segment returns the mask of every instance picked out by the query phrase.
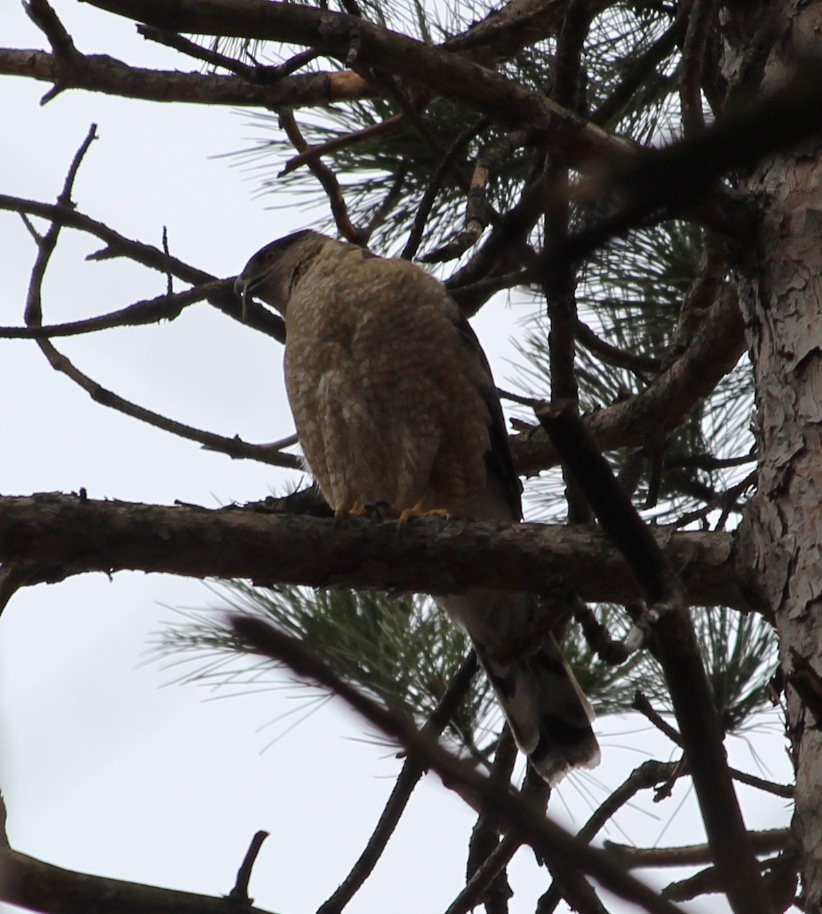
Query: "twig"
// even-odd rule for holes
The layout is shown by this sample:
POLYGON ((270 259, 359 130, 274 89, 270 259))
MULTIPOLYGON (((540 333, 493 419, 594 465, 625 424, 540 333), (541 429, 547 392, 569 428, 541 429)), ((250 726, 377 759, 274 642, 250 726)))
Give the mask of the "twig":
POLYGON ((705 128, 702 108, 701 91, 705 61, 705 51, 716 8, 714 0, 691 0, 687 26, 682 53, 683 62, 680 89, 684 135, 689 138, 705 128))
POLYGON ((450 261, 458 258, 477 243, 489 222, 495 221, 493 209, 488 202, 487 193, 488 184, 495 169, 510 157, 514 151, 532 140, 531 131, 519 130, 507 134, 504 138, 483 148, 478 155, 467 192, 464 228, 453 236, 448 242, 420 258, 423 263, 437 263, 450 261))
POLYGON ((692 468, 708 470, 716 470, 743 466, 757 461, 757 454, 753 452, 748 454, 727 458, 718 458, 709 453, 695 453, 677 457, 666 456, 665 463, 666 468, 692 468))
MULTIPOLYGON (((579 838, 590 842, 596 835, 613 817, 620 808, 628 803, 641 790, 650 788, 672 776, 677 769, 679 763, 663 762, 648 760, 635 769, 629 776, 595 811, 578 833, 579 838)), ((538 914, 552 914, 560 900, 561 894, 557 886, 553 883, 540 898, 536 910, 538 914)))
MULTIPOLYGON (((407 758, 377 824, 365 848, 347 876, 334 892, 318 909, 317 914, 339 914, 350 901, 374 869, 397 825, 415 787, 425 771, 413 759, 407 758)), ((439 736, 455 713, 468 691, 478 668, 476 656, 472 650, 466 657, 421 731, 434 737, 439 736)))
MULTIPOLYGON (((166 257, 171 257, 168 242, 168 235, 167 226, 164 225, 162 232, 162 248, 166 257)), ((166 276, 167 283, 166 294, 170 296, 173 294, 173 277, 169 270, 167 271, 166 276)))
MULTIPOLYGON (((700 865, 712 863, 714 859, 709 844, 703 844, 664 848, 656 847, 644 848, 607 841, 605 846, 619 854, 624 864, 630 868, 645 867, 674 867, 700 865)), ((754 852, 759 855, 780 851, 788 844, 791 838, 790 828, 777 828, 749 832, 748 837, 754 852)))
MULTIPOLYGON (((53 368, 67 376, 88 393, 95 401, 162 429, 232 455, 250 457, 275 465, 298 468, 301 462, 292 455, 266 452, 240 441, 200 430, 168 418, 132 403, 103 387, 79 370, 45 338, 39 338, 37 344, 53 368)), ((61 230, 62 222, 54 221, 38 244, 38 252, 31 274, 25 309, 25 321, 28 326, 42 326, 42 304, 41 291, 44 275, 61 230)), ((72 161, 58 199, 58 208, 72 209, 71 194, 75 178, 83 158, 96 135, 96 125, 92 125, 72 161)))
POLYGON ((136 326, 176 319, 186 307, 232 289, 234 277, 198 285, 180 293, 166 294, 150 299, 142 300, 112 312, 81 320, 57 324, 22 327, 0 327, 0 338, 15 339, 37 339, 74 336, 117 327, 136 326))
MULTIPOLYGON (((219 282, 216 277, 164 252, 158 247, 123 236, 103 223, 79 212, 71 206, 51 204, 0 194, 0 209, 23 214, 29 213, 57 224, 78 229, 102 240, 107 246, 101 251, 88 256, 86 260, 100 260, 115 257, 125 257, 164 274, 170 273, 185 282, 195 285, 219 282)), ((285 340, 284 323, 280 317, 254 301, 250 302, 248 321, 244 319, 242 306, 233 289, 233 283, 227 280, 224 287, 217 287, 208 302, 227 315, 281 342, 285 340)), ((31 234, 38 246, 42 238, 36 231, 31 234)))
MULTIPOLYGON (((737 302, 723 296, 711 309, 700 332, 682 356, 638 395, 591 413, 584 420, 602 450, 626 447, 643 447, 665 440, 674 429, 681 425, 696 406, 736 364, 745 349, 744 325, 737 302)), ((532 429, 509 439, 519 474, 529 475, 557 463, 559 455, 542 429, 532 429)))
POLYGON ((722 508, 722 515, 718 522, 718 529, 722 529, 725 520, 729 511, 736 502, 737 498, 744 492, 755 485, 758 474, 756 470, 745 476, 742 480, 711 498, 704 507, 682 515, 674 524, 678 527, 683 527, 702 519, 718 509, 722 508))
POLYGON ((234 887, 230 891, 227 897, 244 905, 250 906, 253 902, 247 893, 253 867, 263 843, 269 835, 267 831, 259 830, 254 835, 241 865, 238 871, 234 887))
POLYGON ((640 374, 647 372, 657 374, 662 368, 660 360, 651 357, 638 355, 626 351, 602 339, 584 322, 577 318, 573 330, 575 339, 586 349, 596 355, 606 364, 617 367, 623 367, 640 374))
POLYGON ((290 667, 296 675, 318 683, 337 694, 371 724, 402 744, 418 764, 436 771, 446 784, 454 782, 475 795, 514 833, 531 846, 553 866, 584 871, 592 875, 613 892, 644 907, 654 914, 671 914, 678 909, 662 899, 652 890, 628 876, 603 853, 588 846, 539 813, 523 800, 498 785, 440 747, 430 735, 419 732, 408 720, 393 713, 341 678, 297 640, 277 630, 260 618, 233 615, 231 622, 235 634, 261 654, 290 667))
POLYGON ((146 39, 169 47, 195 59, 205 62, 214 67, 221 68, 247 79, 252 79, 255 68, 220 53, 212 49, 205 48, 190 40, 172 31, 138 23, 136 31, 146 39))
MULTIPOLYGON (((338 230, 345 239, 354 244, 365 244, 364 233, 351 222, 339 182, 331 169, 320 160, 311 160, 306 163, 309 169, 318 181, 328 197, 330 208, 338 230)), ((300 130, 293 113, 290 109, 282 109, 278 112, 280 125, 297 151, 301 153, 306 152, 309 146, 300 130)))
POLYGON ((445 180, 446 176, 453 168, 458 157, 475 137, 489 125, 488 119, 481 118, 460 133, 442 157, 438 166, 427 186, 414 218, 408 238, 400 256, 404 259, 412 259, 416 254, 422 239, 425 226, 437 196, 445 180))
POLYGON ((682 738, 675 728, 668 724, 660 714, 655 710, 646 696, 638 689, 634 695, 631 707, 645 716, 647 720, 670 740, 680 747, 683 745, 682 738))
MULTIPOLYGON (((791 800, 795 794, 794 785, 771 782, 735 768, 729 767, 729 773, 734 780, 765 792, 791 800)), ((644 694, 638 690, 635 695, 632 707, 644 715, 652 724, 677 745, 682 747, 683 743, 680 734, 664 720, 662 716, 653 708, 644 694)))
MULTIPOLYGON (((482 809, 473 828, 469 842, 466 870, 466 880, 469 885, 481 866, 491 855, 500 843, 500 825, 495 816, 487 809, 482 809)), ((506 786, 510 784, 512 772, 517 758, 517 749, 510 727, 506 724, 503 729, 497 744, 495 755, 489 774, 490 779, 499 786, 506 786)), ((504 872, 504 867, 500 867, 483 889, 482 894, 478 899, 484 903, 487 914, 507 914, 509 898, 513 895, 504 872)), ((453 914, 453 904, 448 909, 453 914)))
POLYGON ((282 177, 316 160, 325 155, 329 155, 349 147, 373 140, 400 127, 405 119, 405 114, 401 112, 368 127, 339 136, 319 144, 309 146, 303 151, 288 160, 276 177, 282 177))
POLYGON ((277 66, 267 66, 256 64, 250 66, 220 53, 213 49, 205 48, 188 39, 172 31, 138 23, 137 31, 147 39, 165 45, 213 66, 225 69, 252 83, 267 85, 273 85, 321 55, 321 50, 309 49, 298 53, 277 66))

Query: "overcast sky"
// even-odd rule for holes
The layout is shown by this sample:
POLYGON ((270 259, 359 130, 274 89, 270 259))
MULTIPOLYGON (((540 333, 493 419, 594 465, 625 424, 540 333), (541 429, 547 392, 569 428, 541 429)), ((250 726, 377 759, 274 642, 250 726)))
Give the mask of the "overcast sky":
MULTIPOLYGON (((238 698, 175 682, 181 671, 145 661, 151 636, 182 607, 220 606, 222 600, 198 581, 120 573, 111 581, 99 574, 18 593, 0 620, 0 782, 9 811, 8 831, 13 848, 70 869, 206 893, 227 893, 253 832, 270 830, 250 885, 258 905, 287 914, 314 911, 349 870, 374 826, 400 763, 368 739, 359 720, 333 702, 285 734, 293 717, 279 718, 307 701, 307 692, 292 685, 238 698)), ((130 237, 159 244, 166 225, 172 253, 219 276, 234 275, 259 246, 317 218, 286 197, 254 198, 255 175, 217 156, 244 146, 254 133, 243 116, 226 108, 151 104, 71 91, 40 108, 46 84, 4 78, 1 93, 0 192, 51 201, 60 190, 69 161, 93 121, 101 137, 87 155, 73 194, 79 209, 130 237)), ((5 494, 86 489, 91 496, 171 504, 175 499, 207 505, 261 498, 288 478, 272 468, 217 455, 95 404, 66 378, 53 372, 32 342, 0 340, 0 416, 3 438, 0 490, 5 494)), ((82 370, 129 399, 196 426, 253 441, 275 440, 293 429, 283 393, 280 346, 226 318, 202 303, 171 324, 57 341, 82 370)), ((412 912, 443 910, 460 889, 472 813, 430 777, 419 788, 384 859, 350 910, 412 912)), ((103 313, 164 291, 165 277, 122 262, 84 263, 99 246, 91 237, 65 229, 44 288, 45 323, 103 313)), ((600 720, 604 763, 594 774, 569 777, 551 803, 554 814, 581 825, 590 809, 651 752, 668 759, 671 748, 634 718, 600 720)), ((55 4, 81 50, 111 54, 141 65, 190 68, 181 58, 136 36, 132 24, 71 1, 55 4)), ((0 324, 19 325, 34 246, 18 217, 0 211, 0 324)), ((628 810, 618 821, 639 844, 676 839, 702 840, 694 805, 682 783, 653 816, 628 810)), ((508 375, 518 312, 501 304, 486 309, 475 324, 501 383, 508 375)), ((513 913, 530 911, 545 882, 530 853, 521 850, 512 866, 513 913)), ((0 3, 0 42, 9 47, 42 47, 45 43, 18 3, 0 3)), ((750 827, 783 825, 789 817, 783 803, 748 793, 750 827)), ((790 772, 781 752, 769 751, 770 776, 787 781, 790 772)), ((731 745, 740 766, 757 770, 745 741, 731 745)), ((692 910, 717 910, 705 902, 692 910)))

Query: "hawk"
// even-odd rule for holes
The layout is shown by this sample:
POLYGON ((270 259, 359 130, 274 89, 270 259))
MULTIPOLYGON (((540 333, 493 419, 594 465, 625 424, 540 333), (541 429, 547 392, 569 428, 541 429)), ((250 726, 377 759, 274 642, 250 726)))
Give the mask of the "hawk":
MULTIPOLYGON (((285 321, 287 336, 284 365, 286 388, 305 460, 325 499, 337 514, 363 513, 374 505, 387 505, 406 517, 431 512, 488 521, 519 522, 522 516, 519 481, 513 465, 502 411, 490 369, 476 336, 441 283, 407 260, 380 258, 360 247, 337 241, 311 230, 302 230, 268 244, 250 259, 235 283, 244 302, 254 295, 280 312, 285 321)), ((536 597, 526 592, 502 592, 479 587, 438 599, 442 606, 467 631, 520 749, 543 778, 553 783, 574 766, 594 766, 600 757, 591 726, 593 713, 552 635, 538 634, 536 597)))

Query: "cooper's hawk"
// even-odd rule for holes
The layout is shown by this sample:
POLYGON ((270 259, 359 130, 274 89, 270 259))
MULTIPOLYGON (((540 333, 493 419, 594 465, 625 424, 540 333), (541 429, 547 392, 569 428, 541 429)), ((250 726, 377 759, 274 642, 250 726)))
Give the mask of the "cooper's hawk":
MULTIPOLYGON (((489 367, 473 331, 441 283, 408 261, 379 258, 364 250, 306 229, 271 243, 252 256, 236 283, 242 298, 255 295, 281 312, 286 323, 285 381, 304 457, 326 500, 337 513, 355 512, 384 503, 401 512, 423 512, 440 509, 456 516, 499 521, 521 521, 520 485, 514 470, 501 408, 489 367)), ((531 594, 475 588, 439 601, 468 632, 520 747, 543 778, 554 782, 574 765, 594 766, 600 757, 591 726, 593 714, 552 635, 535 635, 536 600, 531 594)))

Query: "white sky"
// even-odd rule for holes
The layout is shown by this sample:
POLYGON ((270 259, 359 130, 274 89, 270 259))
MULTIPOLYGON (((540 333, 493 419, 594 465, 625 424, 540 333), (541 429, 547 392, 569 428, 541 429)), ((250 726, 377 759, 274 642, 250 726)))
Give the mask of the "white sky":
MULTIPOLYGON (((94 575, 17 594, 0 620, 0 783, 8 805, 10 839, 15 849, 71 869, 205 893, 227 893, 252 834, 261 827, 271 832, 252 876, 251 893, 259 906, 287 914, 314 911, 346 874, 374 826, 400 766, 387 752, 362 739, 363 726, 335 702, 261 752, 291 721, 273 722, 306 696, 295 687, 217 701, 200 687, 173 684, 177 672, 142 663, 150 635, 174 615, 167 607, 216 605, 220 601, 200 583, 164 576, 120 574, 113 581, 94 575)), ((298 206, 267 211, 271 198, 253 199, 255 176, 213 156, 239 148, 254 134, 241 116, 225 108, 152 104, 72 91, 39 108, 47 84, 5 78, 0 95, 4 133, 0 143, 0 192, 52 201, 59 191, 69 162, 92 121, 101 135, 87 156, 73 195, 80 209, 128 236, 158 243, 167 225, 172 253, 219 276, 234 275, 261 244, 312 221, 298 206)), ((208 505, 263 497, 286 477, 269 467, 230 460, 96 405, 67 379, 54 373, 31 341, 2 341, 0 412, 3 436, 0 489, 5 494, 86 488, 90 496, 171 503, 176 499, 208 505)), ((280 347, 201 304, 171 324, 57 341, 82 370, 126 397, 199 427, 256 441, 271 441, 293 430, 282 388, 280 347)), ((353 912, 443 910, 461 887, 467 840, 474 816, 431 777, 418 789, 381 865, 349 908, 353 912)), ((90 237, 65 229, 45 286, 45 323, 106 312, 164 291, 165 277, 123 262, 85 263, 82 259, 100 246, 90 237)), ((564 820, 566 802, 580 825, 588 815, 588 795, 598 802, 651 752, 667 759, 671 748, 635 719, 601 721, 604 762, 596 774, 568 779, 551 807, 564 820)), ((133 63, 191 69, 183 59, 136 36, 132 24, 79 4, 56 4, 80 50, 117 55, 133 63)), ((0 324, 19 325, 34 247, 18 217, 0 212, 0 324)), ((499 306, 485 310, 476 324, 500 382, 507 377, 516 315, 499 306)), ((638 843, 653 845, 687 793, 681 784, 653 817, 628 810, 619 821, 638 843)), ((0 41, 8 47, 42 47, 46 44, 17 3, 0 3, 0 41)), ((524 850, 511 869, 514 914, 531 911, 545 881, 524 850)), ((773 827, 789 821, 785 803, 745 790, 750 827, 773 827)), ((661 843, 702 840, 692 800, 679 813, 661 843)), ((776 779, 790 778, 778 739, 755 736, 776 779)), ((732 740, 737 765, 757 771, 746 744, 732 740)), ((716 903, 704 902, 691 910, 717 910, 716 903)))

